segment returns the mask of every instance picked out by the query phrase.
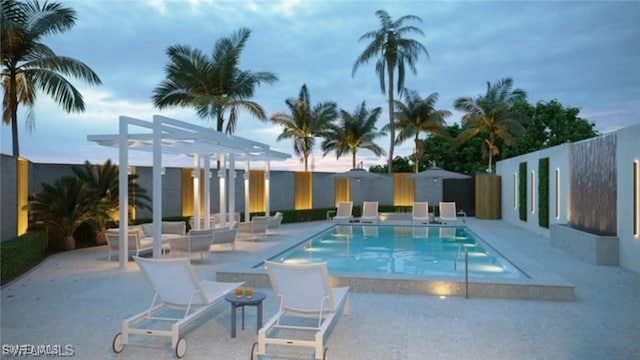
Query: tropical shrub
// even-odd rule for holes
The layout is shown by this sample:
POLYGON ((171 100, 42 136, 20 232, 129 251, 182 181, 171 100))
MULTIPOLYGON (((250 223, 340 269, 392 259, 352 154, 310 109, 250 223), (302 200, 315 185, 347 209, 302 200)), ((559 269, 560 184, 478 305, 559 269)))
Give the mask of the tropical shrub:
POLYGON ((46 257, 47 245, 47 234, 43 231, 31 231, 15 238, 0 243, 0 283, 3 285, 24 273, 39 263, 46 257))

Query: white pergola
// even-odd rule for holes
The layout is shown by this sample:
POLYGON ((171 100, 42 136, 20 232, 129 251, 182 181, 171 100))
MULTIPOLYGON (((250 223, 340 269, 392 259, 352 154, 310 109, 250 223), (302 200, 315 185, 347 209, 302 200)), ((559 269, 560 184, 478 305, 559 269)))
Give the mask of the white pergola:
MULTIPOLYGON (((194 197, 194 224, 197 228, 200 223, 200 182, 204 180, 204 214, 206 220, 211 216, 210 205, 210 192, 211 160, 219 161, 220 166, 218 170, 219 184, 219 209, 221 214, 235 213, 235 161, 245 162, 244 188, 245 202, 245 219, 249 219, 249 174, 251 161, 265 161, 265 211, 269 215, 269 182, 270 160, 284 160, 291 158, 289 154, 271 150, 268 145, 236 136, 226 134, 210 129, 155 114, 152 122, 124 116, 119 116, 119 134, 101 135, 88 135, 87 140, 103 146, 115 147, 119 149, 119 254, 120 268, 126 268, 128 260, 128 180, 128 150, 152 152, 153 156, 152 181, 152 211, 154 244, 153 249, 154 258, 161 257, 162 237, 161 229, 162 217, 162 154, 181 155, 192 156, 195 173, 193 177, 194 197), (145 133, 134 133, 129 131, 130 126, 146 129, 145 133), (204 179, 201 173, 203 167, 204 179)), ((227 216, 222 216, 224 222, 227 216)))

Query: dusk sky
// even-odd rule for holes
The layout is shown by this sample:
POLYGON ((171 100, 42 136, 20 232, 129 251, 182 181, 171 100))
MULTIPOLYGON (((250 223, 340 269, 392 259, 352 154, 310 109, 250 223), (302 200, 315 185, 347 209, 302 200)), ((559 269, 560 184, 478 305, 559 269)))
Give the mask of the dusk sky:
MULTIPOLYGON (((596 123, 598 130, 607 132, 640 122, 640 2, 523 2, 331 1, 248 1, 79 0, 61 2, 77 10, 77 26, 70 31, 52 36, 45 40, 58 54, 77 58, 92 67, 102 79, 103 87, 93 87, 74 81, 85 97, 86 113, 68 115, 41 92, 35 107, 36 129, 29 135, 21 119, 19 126, 21 154, 33 162, 79 163, 88 160, 101 163, 108 158, 118 159, 116 150, 101 147, 86 140, 86 134, 115 134, 118 130, 118 115, 124 115, 151 120, 152 114, 161 114, 205 126, 214 126, 198 118, 193 110, 177 108, 164 111, 155 110, 150 99, 154 87, 163 79, 167 46, 175 44, 190 45, 210 54, 217 39, 243 27, 251 28, 252 34, 243 53, 241 68, 256 71, 273 71, 280 79, 275 85, 259 87, 254 98, 270 115, 287 109, 283 100, 296 96, 302 84, 306 82, 313 103, 329 100, 350 111, 365 99, 369 106, 380 106, 385 110, 378 123, 381 128, 387 121, 386 96, 381 93, 372 65, 361 67, 352 79, 351 72, 354 61, 366 45, 357 41, 361 34, 379 27, 374 11, 384 8, 395 18, 408 14, 420 15, 425 38, 418 37, 430 52, 430 59, 420 58, 417 75, 408 75, 405 87, 418 91, 423 97, 433 92, 440 92, 439 108, 453 110, 453 101, 459 96, 475 96, 484 93, 486 82, 512 76, 516 86, 526 90, 531 103, 558 99, 563 105, 581 108, 580 116, 596 123)), ((281 129, 270 123, 262 123, 243 112, 235 135, 268 143, 275 149, 293 154, 292 143, 275 141, 281 129)), ((333 153, 323 159, 319 147, 314 154, 315 170, 343 171, 351 167, 349 156, 336 162, 333 153)), ((383 163, 384 159, 362 150, 358 157, 366 166, 383 163)), ((10 126, 2 127, 2 153, 11 153, 10 126)), ((303 169, 297 158, 273 165, 274 169, 303 169)), ((132 164, 150 165, 149 155, 131 152, 132 164)), ((166 158, 166 165, 190 165, 190 159, 185 158, 166 158)), ((409 155, 413 145, 408 142, 398 148, 397 155, 409 155)), ((448 123, 459 122, 460 113, 454 112, 448 123)), ((387 137, 377 141, 383 148, 388 149, 387 137)))

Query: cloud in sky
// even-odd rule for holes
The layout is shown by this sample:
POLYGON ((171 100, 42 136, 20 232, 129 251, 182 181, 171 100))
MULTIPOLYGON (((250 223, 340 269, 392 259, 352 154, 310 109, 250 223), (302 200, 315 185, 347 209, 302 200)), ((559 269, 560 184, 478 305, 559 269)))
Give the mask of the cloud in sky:
MULTIPOLYGON (((640 122, 640 2, 441 2, 297 1, 133 0, 132 1, 62 1, 78 11, 77 25, 73 30, 46 40, 57 53, 75 57, 90 65, 102 78, 104 85, 99 88, 88 88, 78 83, 87 101, 87 113, 68 115, 41 93, 36 108, 37 126, 34 133, 28 135, 20 123, 22 154, 35 161, 60 162, 102 161, 117 154, 86 141, 86 134, 117 133, 117 116, 126 115, 149 119, 156 111, 149 100, 153 89, 162 79, 167 58, 164 50, 171 44, 186 44, 210 53, 216 40, 244 26, 253 29, 240 66, 255 71, 273 71, 281 79, 275 85, 259 88, 254 99, 263 105, 268 114, 286 110, 284 99, 296 96, 303 82, 308 85, 313 103, 330 99, 349 111, 365 99, 369 106, 381 106, 385 110, 378 126, 387 122, 385 95, 381 93, 372 65, 361 67, 354 78, 350 77, 353 62, 365 45, 357 41, 360 35, 379 26, 373 12, 384 7, 395 18, 413 13, 423 18, 424 42, 430 53, 430 60, 422 59, 418 64, 418 74, 407 76, 406 86, 425 95, 436 91, 440 93, 439 107, 451 110, 453 101, 460 96, 476 96, 483 92, 487 81, 495 81, 506 76, 513 77, 516 85, 528 91, 530 103, 557 99, 565 105, 581 108, 583 117, 595 122, 599 130, 608 131, 640 122)), ((266 142, 275 148, 292 153, 292 142, 276 142, 279 129, 242 114, 236 134, 266 142)), ((350 159, 336 160, 331 154, 323 158, 317 149, 314 155, 316 170, 344 170, 350 168, 350 159)), ((206 126, 191 109, 170 109, 162 114, 206 126)), ((1 152, 11 153, 10 128, 2 125, 1 152)), ((366 165, 384 162, 369 153, 363 151, 361 156, 366 165)), ((399 155, 410 154, 412 146, 408 142, 399 147, 399 155)), ((302 169, 296 159, 279 166, 302 169)), ((174 159, 175 165, 189 165, 189 159, 174 159)), ((388 137, 378 141, 383 148, 388 148, 388 137)), ((455 112, 449 123, 459 121, 460 114, 455 112)), ((147 161, 144 155, 134 155, 137 162, 147 161)))

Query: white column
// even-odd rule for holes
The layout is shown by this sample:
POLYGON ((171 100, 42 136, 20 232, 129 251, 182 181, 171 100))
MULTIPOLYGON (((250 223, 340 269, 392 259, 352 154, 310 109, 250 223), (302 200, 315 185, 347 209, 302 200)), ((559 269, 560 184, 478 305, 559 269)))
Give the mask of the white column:
MULTIPOLYGON (((236 176, 235 169, 235 158, 233 154, 229 154, 228 189, 228 211, 232 217, 235 212, 235 180, 236 176)), ((228 219, 231 221, 231 218, 228 219)))
POLYGON ((211 184, 210 164, 210 154, 205 154, 204 157, 204 209, 205 229, 209 229, 210 227, 211 212, 210 207, 210 188, 211 184))
POLYGON ((153 139, 153 157, 152 180, 152 187, 153 191, 152 195, 153 247, 153 258, 161 258, 162 253, 162 148, 161 144, 162 126, 161 120, 158 118, 154 118, 153 139))
POLYGON ((265 171, 264 178, 265 176, 264 183, 264 192, 265 210, 265 214, 270 217, 270 161, 266 161, 265 171))
POLYGON ((125 117, 120 117, 119 120, 119 265, 120 269, 126 269, 128 260, 128 123, 125 117))
POLYGON ((250 215, 250 162, 246 160, 245 164, 244 179, 244 217, 245 221, 249 221, 250 215))
POLYGON ((220 153, 219 158, 220 168, 218 169, 219 185, 219 211, 221 215, 221 226, 226 226, 226 192, 225 181, 226 183, 225 155, 220 153))
POLYGON ((199 187, 200 179, 200 158, 198 153, 194 153, 194 169, 192 173, 193 193, 193 224, 195 229, 200 229, 200 185, 199 187))

